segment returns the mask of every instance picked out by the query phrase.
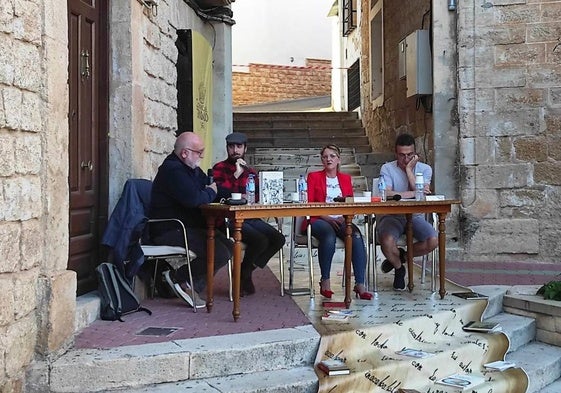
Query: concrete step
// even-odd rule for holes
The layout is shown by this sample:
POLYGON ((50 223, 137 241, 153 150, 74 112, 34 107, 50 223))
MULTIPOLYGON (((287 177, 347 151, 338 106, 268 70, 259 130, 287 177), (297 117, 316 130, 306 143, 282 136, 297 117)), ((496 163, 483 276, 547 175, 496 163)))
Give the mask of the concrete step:
POLYGON ((355 120, 359 119, 357 112, 290 112, 235 112, 233 115, 234 122, 243 121, 260 121, 262 122, 280 120, 315 120, 319 119, 321 120, 326 119, 332 121, 342 119, 355 120))
MULTIPOLYGON (((308 155, 296 154, 272 153, 255 153, 248 156, 250 165, 275 164, 276 165, 299 165, 303 166, 312 165, 316 166, 321 165, 321 158, 317 149, 315 154, 308 155)), ((354 154, 341 154, 340 158, 342 165, 355 164, 356 166, 356 159, 354 154)))
MULTIPOLYGON (((140 388, 148 385, 202 381, 211 378, 226 378, 240 374, 251 374, 294 369, 312 370, 321 335, 311 326, 304 327, 185 340, 178 340, 164 343, 112 348, 107 350, 83 349, 70 351, 52 363, 48 378, 51 392, 97 392, 128 388, 140 388)), ((294 380, 290 381, 286 373, 285 378, 285 386, 294 383, 296 387, 300 382, 300 376, 294 375, 294 380)), ((283 373, 270 375, 279 377, 283 373)), ((243 390, 249 392, 254 390, 243 390)))
POLYGON ((317 392, 318 386, 318 378, 312 366, 308 367, 297 367, 297 368, 260 372, 249 374, 242 374, 199 380, 185 381, 152 385, 140 388, 119 390, 119 392, 130 393, 150 393, 154 392, 177 393, 188 391, 199 393, 289 393, 313 393, 317 392))
MULTIPOLYGON (((506 355, 506 360, 513 361, 518 366, 524 369, 528 376, 529 380, 529 385, 527 393, 542 392, 542 389, 549 385, 554 383, 560 386, 558 380, 561 375, 561 348, 554 346, 538 342, 532 342, 506 355)), ((559 392, 560 390, 550 390, 553 392, 559 392)))

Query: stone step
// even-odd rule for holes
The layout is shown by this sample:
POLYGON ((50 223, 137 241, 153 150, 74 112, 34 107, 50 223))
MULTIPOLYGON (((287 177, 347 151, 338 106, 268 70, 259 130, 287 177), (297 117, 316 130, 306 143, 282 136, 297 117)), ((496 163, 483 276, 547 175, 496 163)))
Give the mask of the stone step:
POLYGON ((279 133, 284 133, 288 136, 294 133, 303 133, 312 136, 321 136, 327 134, 333 134, 340 133, 343 128, 345 132, 364 133, 360 120, 336 120, 338 121, 326 120, 322 121, 316 120, 312 121, 304 120, 299 121, 282 119, 284 120, 265 122, 257 120, 251 121, 236 122, 234 128, 237 132, 249 132, 255 137, 261 137, 279 133))
POLYGON ((313 367, 298 367, 287 370, 286 369, 252 373, 253 374, 242 374, 199 380, 185 381, 170 383, 166 383, 139 388, 119 390, 119 392, 130 393, 150 393, 154 392, 177 393, 189 391, 200 393, 282 393, 290 392, 293 393, 313 393, 317 392, 318 386, 318 379, 313 367))
MULTIPOLYGON (((305 155, 303 156, 312 155, 318 155, 318 157, 320 153, 320 149, 314 147, 312 148, 301 148, 295 147, 277 148, 255 147, 253 150, 254 153, 269 154, 288 154, 305 155)), ((342 155, 347 154, 352 155, 356 154, 354 148, 342 147, 340 150, 342 155)))
MULTIPOLYGON (((179 340, 163 343, 112 348, 107 350, 84 349, 72 350, 52 363, 49 376, 51 392, 91 392, 108 391, 125 388, 137 388, 155 384, 176 383, 180 381, 221 378, 238 374, 249 374, 284 370, 312 368, 319 343, 320 336, 312 326, 304 326, 295 328, 185 340, 179 340)), ((294 381, 285 382, 298 384, 299 379, 295 377, 294 381)))
MULTIPOLYGON (((259 172, 270 171, 278 171, 283 172, 285 178, 298 178, 301 174, 305 174, 316 171, 322 170, 324 166, 317 165, 313 166, 297 165, 290 165, 263 164, 255 165, 254 164, 254 168, 259 172)), ((361 176, 361 168, 356 164, 349 164, 347 165, 341 165, 341 171, 348 174, 352 176, 361 176)))
MULTIPOLYGON (((545 387, 553 383, 557 383, 561 375, 561 348, 539 342, 532 342, 507 355, 506 360, 515 362, 517 366, 522 367, 528 375, 529 381, 529 385, 527 393, 532 393, 539 392, 545 387)), ((560 390, 554 390, 552 391, 559 392, 560 390)))
MULTIPOLYGON (((284 165, 292 166, 297 165, 305 166, 310 165, 318 166, 322 164, 321 158, 317 150, 316 150, 315 154, 308 155, 284 153, 255 153, 248 157, 251 160, 248 160, 250 165, 261 165, 265 164, 284 165)), ((356 159, 354 154, 347 153, 343 153, 340 157, 342 165, 355 164, 356 166, 356 159)))
POLYGON ((260 121, 262 122, 280 120, 324 120, 324 119, 332 121, 341 119, 344 120, 358 120, 359 118, 357 112, 316 112, 310 111, 308 112, 235 112, 233 115, 234 122, 243 121, 260 121))
POLYGON ((343 132, 338 135, 308 136, 298 134, 290 137, 273 135, 269 137, 257 138, 248 133, 248 137, 253 146, 276 148, 282 148, 298 146, 305 147, 315 147, 318 151, 323 146, 327 144, 332 143, 340 147, 349 147, 353 148, 358 152, 366 153, 371 151, 368 139, 365 135, 360 136, 360 135, 348 137, 343 132))

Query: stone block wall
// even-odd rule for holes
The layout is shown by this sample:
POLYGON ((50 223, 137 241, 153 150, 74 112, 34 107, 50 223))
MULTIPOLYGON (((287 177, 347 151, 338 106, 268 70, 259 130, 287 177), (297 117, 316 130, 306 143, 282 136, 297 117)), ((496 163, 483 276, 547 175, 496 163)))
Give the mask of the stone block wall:
POLYGON ((416 137, 417 149, 428 163, 432 162, 433 137, 432 114, 427 112, 416 97, 406 97, 406 79, 399 79, 398 68, 398 48, 399 42, 411 33, 423 26, 427 30, 431 22, 430 15, 425 13, 431 9, 431 0, 426 0, 391 2, 384 2, 383 15, 383 50, 384 54, 383 75, 384 80, 383 95, 384 102, 382 106, 376 108, 371 101, 370 50, 369 38, 370 34, 370 5, 375 1, 361 0, 361 16, 360 31, 362 38, 362 53, 369 56, 361 56, 361 107, 362 119, 374 151, 382 151, 393 152, 395 138, 399 133, 408 132, 416 137))
POLYGON ((233 105, 238 106, 287 100, 300 98, 320 96, 327 96, 331 94, 331 64, 330 60, 307 59, 305 67, 280 66, 267 64, 249 64, 247 72, 233 72, 232 83, 233 105))
MULTIPOLYGON (((3 1, 0 5, 0 259, 0 375, 0 392, 23 392, 26 368, 32 360, 67 345, 73 331, 74 313, 76 290, 74 273, 66 271, 68 256, 68 179, 67 162, 60 157, 68 157, 68 146, 67 35, 66 25, 44 10, 44 1, 23 2, 3 1)), ((66 0, 51 0, 48 4, 66 16, 66 0)))
POLYGON ((466 258, 472 259, 557 261, 561 255, 561 247, 556 236, 558 224, 561 218, 561 157, 559 150, 561 139, 561 51, 559 47, 559 32, 561 28, 561 1, 537 1, 505 0, 482 5, 475 1, 458 2, 458 46, 460 146, 460 183, 463 206, 462 221, 466 258))

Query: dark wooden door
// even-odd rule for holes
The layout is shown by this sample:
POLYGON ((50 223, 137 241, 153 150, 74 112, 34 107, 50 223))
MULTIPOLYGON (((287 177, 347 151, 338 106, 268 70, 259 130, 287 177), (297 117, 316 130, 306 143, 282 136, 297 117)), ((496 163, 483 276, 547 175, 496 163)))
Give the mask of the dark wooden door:
POLYGON ((69 68, 69 177, 70 199, 69 233, 70 233, 68 269, 76 271, 78 282, 78 295, 82 294, 96 288, 95 268, 100 262, 100 234, 106 221, 107 189, 107 111, 108 104, 107 91, 107 0, 68 0, 69 68))

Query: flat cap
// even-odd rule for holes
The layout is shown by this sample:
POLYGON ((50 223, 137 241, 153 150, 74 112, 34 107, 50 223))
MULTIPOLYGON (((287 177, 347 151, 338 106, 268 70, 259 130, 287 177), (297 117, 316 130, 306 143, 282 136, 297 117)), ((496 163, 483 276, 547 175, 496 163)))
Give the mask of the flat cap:
POLYGON ((234 132, 226 136, 226 143, 229 144, 246 144, 247 142, 247 136, 243 133, 238 132, 234 132))

